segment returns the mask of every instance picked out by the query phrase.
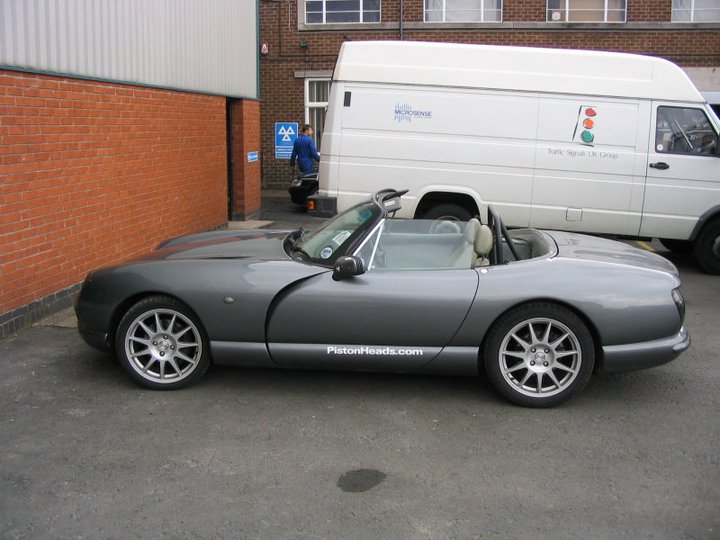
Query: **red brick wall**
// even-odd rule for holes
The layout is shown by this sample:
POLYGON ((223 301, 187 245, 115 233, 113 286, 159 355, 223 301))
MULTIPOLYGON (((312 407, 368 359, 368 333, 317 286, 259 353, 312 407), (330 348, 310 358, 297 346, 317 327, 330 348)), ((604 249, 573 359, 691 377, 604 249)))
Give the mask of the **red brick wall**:
POLYGON ((667 22, 671 20, 672 0, 629 0, 627 7, 627 22, 638 21, 642 21, 667 22))
POLYGON ((547 0, 505 0, 503 3, 503 22, 522 21, 526 22, 529 21, 540 22, 546 20, 546 16, 547 0))
MULTIPOLYGON (((503 25, 478 25, 467 28, 439 25, 417 28, 423 21, 423 0, 404 0, 403 25, 404 40, 553 47, 617 51, 656 55, 669 59, 682 66, 720 67, 720 32, 713 28, 694 28, 682 24, 670 25, 672 0, 627 0, 627 23, 586 26, 545 23, 547 0, 503 0, 503 25)), ((260 2, 260 40, 268 43, 270 52, 260 58, 260 72, 262 109, 261 136, 265 160, 263 164, 263 183, 269 187, 284 187, 288 182, 287 160, 274 160, 274 123, 296 121, 301 124, 304 119, 303 79, 294 77, 295 71, 332 70, 342 42, 346 40, 396 40, 400 38, 399 28, 376 28, 351 25, 333 30, 322 29, 298 30, 298 0, 290 0, 282 3, 260 2), (301 41, 309 44, 306 51, 300 48, 301 41)), ((382 23, 396 23, 400 21, 399 0, 382 0, 382 23)))
POLYGON ((261 197, 261 167, 262 161, 260 138, 260 102, 248 100, 232 100, 231 106, 232 159, 233 191, 232 212, 234 219, 245 219, 257 217, 260 211, 261 197), (253 162, 247 161, 249 152, 258 152, 259 156, 258 160, 253 162))
POLYGON ((81 281, 89 270, 146 252, 164 238, 215 227, 227 220, 227 163, 225 98, 0 70, 0 161, 2 176, 0 193, 0 315, 32 303, 81 281))

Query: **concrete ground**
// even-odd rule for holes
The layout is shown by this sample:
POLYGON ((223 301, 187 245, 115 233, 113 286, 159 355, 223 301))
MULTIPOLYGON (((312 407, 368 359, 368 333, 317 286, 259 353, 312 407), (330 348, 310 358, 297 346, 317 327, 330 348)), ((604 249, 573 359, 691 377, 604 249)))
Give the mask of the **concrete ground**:
MULTIPOLYGON (((687 303, 687 325, 694 339, 691 349, 673 363, 637 373, 596 376, 582 393, 566 405, 546 411, 514 407, 499 399, 484 379, 471 378, 214 368, 192 388, 171 392, 151 391, 138 388, 111 357, 85 345, 73 327, 73 314, 64 313, 0 342, 0 539, 71 538, 186 538, 501 539, 669 539, 708 540, 720 538, 720 421, 720 336, 716 330, 720 278, 699 273, 689 259, 673 258, 681 271, 687 303)), ((264 220, 297 226, 306 219, 279 200, 264 220)))

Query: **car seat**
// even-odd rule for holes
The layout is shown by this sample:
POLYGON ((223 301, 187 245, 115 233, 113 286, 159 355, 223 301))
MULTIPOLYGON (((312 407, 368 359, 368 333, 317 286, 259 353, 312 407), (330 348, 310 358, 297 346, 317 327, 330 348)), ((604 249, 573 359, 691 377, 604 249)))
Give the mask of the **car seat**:
POLYGON ((487 225, 478 223, 478 226, 475 232, 475 234, 473 246, 475 255, 472 266, 477 267, 486 266, 490 264, 488 256, 491 251, 493 246, 494 236, 491 229, 487 225))
MULTIPOLYGON (((466 223, 460 243, 450 255, 449 260, 449 267, 462 268, 466 268, 471 267, 476 257, 474 247, 474 243, 477 232, 481 225, 477 219, 473 218, 466 223)), ((453 221, 451 222, 458 230, 460 223, 453 221)))

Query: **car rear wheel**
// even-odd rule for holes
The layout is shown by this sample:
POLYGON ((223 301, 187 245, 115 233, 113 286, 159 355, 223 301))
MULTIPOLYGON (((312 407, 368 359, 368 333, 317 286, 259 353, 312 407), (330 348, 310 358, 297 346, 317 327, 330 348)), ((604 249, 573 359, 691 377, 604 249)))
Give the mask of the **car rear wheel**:
POLYGON ((491 383, 500 394, 510 401, 519 405, 531 407, 548 407, 562 403, 583 388, 591 376, 594 363, 594 350, 592 336, 580 318, 571 311, 561 306, 543 303, 535 303, 515 308, 500 318, 489 331, 484 350, 484 363, 486 372, 491 383))
POLYGON ((209 351, 207 339, 200 323, 190 309, 176 299, 163 296, 154 296, 142 300, 131 307, 121 320, 116 337, 116 353, 121 363, 135 381, 143 386, 154 389, 175 389, 186 386, 194 382, 204 374, 210 363, 209 351))

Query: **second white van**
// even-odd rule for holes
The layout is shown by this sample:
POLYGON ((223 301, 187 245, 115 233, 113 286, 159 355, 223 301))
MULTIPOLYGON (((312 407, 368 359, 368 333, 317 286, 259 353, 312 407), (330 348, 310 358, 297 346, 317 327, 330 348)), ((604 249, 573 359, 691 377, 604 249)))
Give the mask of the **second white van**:
POLYGON ((317 208, 341 211, 382 188, 411 189, 403 199, 403 217, 466 219, 473 215, 486 216, 488 204, 494 205, 508 225, 659 238, 669 250, 693 251, 704 271, 720 274, 720 156, 718 152, 719 120, 681 68, 663 59, 616 53, 513 47, 384 41, 344 43, 335 68, 322 144, 317 208))

